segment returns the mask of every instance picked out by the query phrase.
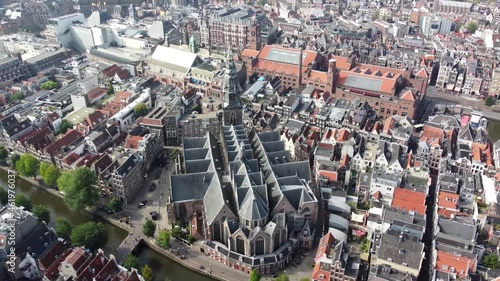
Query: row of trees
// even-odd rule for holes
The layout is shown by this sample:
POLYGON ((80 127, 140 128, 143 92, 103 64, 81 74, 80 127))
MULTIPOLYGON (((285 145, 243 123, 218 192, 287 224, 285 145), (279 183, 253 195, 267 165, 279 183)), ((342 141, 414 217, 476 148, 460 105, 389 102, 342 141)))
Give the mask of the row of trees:
MULTIPOLYGON (((107 231, 102 223, 90 222, 84 223, 74 227, 67 221, 62 218, 57 218, 55 225, 55 230, 59 237, 69 240, 76 246, 84 246, 94 252, 105 245, 108 239, 107 231)), ((22 206, 26 210, 31 212, 37 217, 39 222, 49 223, 51 219, 50 211, 45 205, 33 205, 30 199, 21 194, 16 195, 14 203, 18 207, 22 206)), ((8 193, 4 189, 0 189, 0 201, 4 206, 8 201, 8 193)))
MULTIPOLYGON (((78 210, 87 207, 95 206, 99 199, 99 191, 97 187, 97 176, 92 170, 86 167, 62 172, 57 166, 51 163, 45 162, 40 163, 38 159, 32 155, 27 153, 20 155, 14 154, 8 159, 8 153, 5 147, 0 147, 0 163, 10 162, 11 167, 15 168, 18 173, 23 176, 36 178, 38 173, 46 185, 53 188, 58 187, 58 189, 64 192, 64 201, 66 206, 73 210, 78 210)), ((117 199, 111 199, 109 205, 110 209, 117 211, 121 210, 121 201, 117 199)))

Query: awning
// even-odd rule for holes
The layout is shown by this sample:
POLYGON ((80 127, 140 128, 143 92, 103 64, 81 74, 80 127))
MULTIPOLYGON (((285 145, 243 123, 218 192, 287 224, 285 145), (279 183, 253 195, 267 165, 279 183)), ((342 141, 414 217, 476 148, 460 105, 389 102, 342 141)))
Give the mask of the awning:
POLYGON ((447 84, 447 90, 453 90, 454 86, 453 84, 449 84, 448 86, 447 84))
POLYGON ((461 88, 459 87, 455 87, 454 91, 456 92, 460 92, 461 88))

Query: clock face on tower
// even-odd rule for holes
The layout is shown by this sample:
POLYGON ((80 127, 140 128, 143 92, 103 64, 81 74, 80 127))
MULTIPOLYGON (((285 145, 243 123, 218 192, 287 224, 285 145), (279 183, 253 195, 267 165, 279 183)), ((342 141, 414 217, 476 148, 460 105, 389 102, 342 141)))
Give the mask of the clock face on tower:
POLYGON ((252 30, 251 35, 254 36, 255 34, 254 30, 253 32, 252 30))

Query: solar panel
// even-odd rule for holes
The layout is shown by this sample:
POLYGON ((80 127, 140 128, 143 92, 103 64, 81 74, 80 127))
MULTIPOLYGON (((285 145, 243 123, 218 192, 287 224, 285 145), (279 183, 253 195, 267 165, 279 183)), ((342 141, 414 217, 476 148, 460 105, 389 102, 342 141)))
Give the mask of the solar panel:
POLYGON ((346 86, 370 91, 379 92, 382 85, 383 80, 369 78, 361 77, 353 75, 349 76, 348 76, 344 84, 346 86))

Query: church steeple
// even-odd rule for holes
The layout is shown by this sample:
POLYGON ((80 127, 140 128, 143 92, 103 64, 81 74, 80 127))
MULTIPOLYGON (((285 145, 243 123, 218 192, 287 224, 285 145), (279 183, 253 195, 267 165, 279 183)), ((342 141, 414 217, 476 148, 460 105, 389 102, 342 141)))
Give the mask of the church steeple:
POLYGON ((226 63, 226 67, 224 77, 224 85, 223 89, 224 99, 223 116, 224 114, 223 122, 224 120, 224 125, 242 125, 243 121, 242 115, 242 105, 240 96, 241 92, 241 88, 238 81, 236 67, 234 61, 234 55, 229 47, 227 52, 226 63))

